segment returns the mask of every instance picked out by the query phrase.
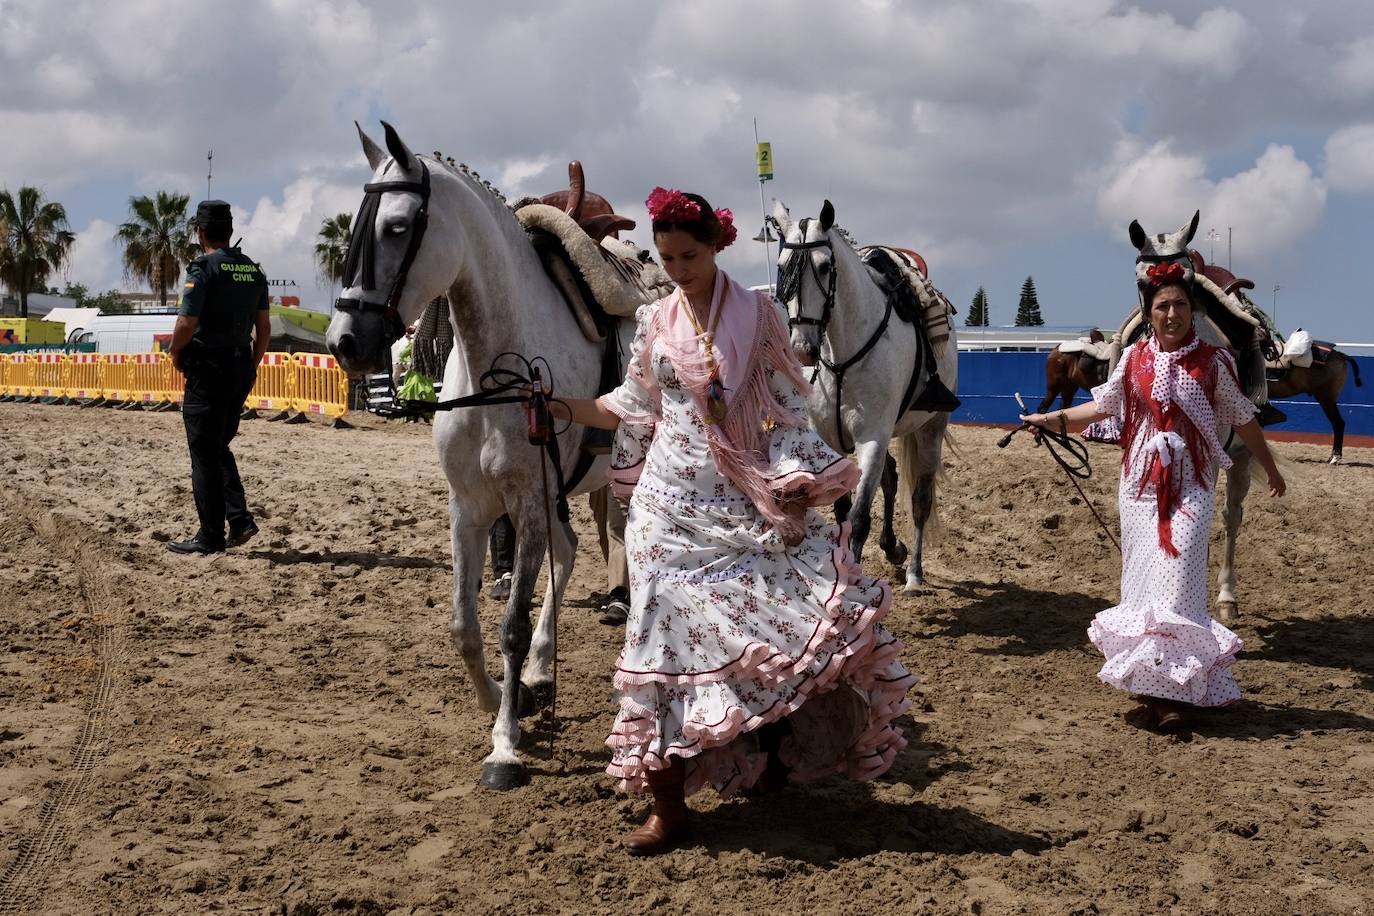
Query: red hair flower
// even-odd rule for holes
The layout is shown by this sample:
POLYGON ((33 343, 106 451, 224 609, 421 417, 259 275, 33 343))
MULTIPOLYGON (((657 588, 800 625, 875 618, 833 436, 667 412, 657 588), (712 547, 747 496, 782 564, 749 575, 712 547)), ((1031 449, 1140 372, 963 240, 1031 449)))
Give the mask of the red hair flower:
POLYGON ((646 200, 646 207, 652 220, 666 222, 694 222, 701 218, 701 206, 689 198, 680 190, 655 187, 646 200))
POLYGON ((1185 278, 1185 271, 1183 266, 1175 261, 1159 263, 1151 266, 1145 271, 1149 282, 1152 286, 1159 287, 1170 284, 1183 282, 1185 278))
POLYGON ((728 208, 721 208, 714 211, 721 225, 721 231, 720 236, 715 246, 715 250, 719 252, 733 243, 737 237, 737 229, 734 223, 732 211, 728 208))

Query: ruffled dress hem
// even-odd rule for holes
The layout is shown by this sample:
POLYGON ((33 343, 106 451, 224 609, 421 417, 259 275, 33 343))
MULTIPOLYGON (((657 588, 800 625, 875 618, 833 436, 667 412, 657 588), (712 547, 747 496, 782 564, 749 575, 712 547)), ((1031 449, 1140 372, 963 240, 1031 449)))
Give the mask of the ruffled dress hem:
POLYGON ((1089 640, 1107 658, 1097 677, 1105 683, 1136 695, 1177 701, 1203 707, 1224 706, 1239 700, 1242 694, 1231 671, 1242 645, 1238 635, 1210 617, 1208 628, 1166 611, 1148 613, 1134 625, 1122 623, 1117 607, 1098 614, 1088 629, 1089 640))
POLYGON ((714 782, 723 798, 753 785, 762 773, 767 758, 735 744, 741 736, 797 712, 812 696, 840 686, 841 678, 865 693, 868 715, 865 727, 834 766, 792 770, 789 779, 802 783, 838 773, 861 781, 872 779, 887 771, 907 742, 895 720, 910 709, 909 689, 919 681, 896 661, 904 645, 878 624, 890 610, 892 595, 885 583, 877 583, 883 592, 878 606, 868 606, 854 622, 842 615, 847 603, 844 593, 862 577, 861 568, 852 561, 847 524, 842 527, 832 556, 838 576, 831 595, 824 605, 829 622, 819 626, 801 656, 794 660, 765 643, 752 643, 738 659, 718 671, 694 674, 619 671, 614 678, 618 688, 649 684, 705 685, 733 678, 751 678, 776 685, 796 677, 804 678, 790 698, 756 712, 735 704, 727 708, 722 720, 709 724, 686 724, 683 729, 685 742, 668 745, 663 754, 648 749, 656 744, 660 729, 653 712, 627 696, 621 698, 621 714, 606 744, 614 750, 642 748, 641 752, 621 756, 606 768, 609 775, 619 778, 622 791, 637 793, 647 790, 646 771, 668 768, 674 755, 689 762, 685 791, 690 795, 714 782), (822 670, 807 673, 826 641, 842 636, 846 629, 858 634, 846 645, 836 648, 822 670))

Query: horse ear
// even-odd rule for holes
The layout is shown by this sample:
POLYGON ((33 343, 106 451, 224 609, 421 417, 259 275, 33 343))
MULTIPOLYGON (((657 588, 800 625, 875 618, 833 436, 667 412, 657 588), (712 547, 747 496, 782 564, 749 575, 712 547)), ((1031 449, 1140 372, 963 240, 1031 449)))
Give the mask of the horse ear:
POLYGON ((1128 230, 1130 241, 1137 250, 1143 250, 1147 240, 1146 234, 1137 220, 1133 220, 1130 224, 1128 230))
POLYGON ((1189 225, 1186 228, 1182 244, 1185 248, 1192 239, 1197 231, 1200 219, 1200 210, 1196 210, 1189 225))
POLYGON ((363 149, 364 153, 370 167, 375 171, 386 158, 386 154, 361 127, 356 120, 355 124, 363 149))
POLYGON ((415 163, 414 156, 401 139, 393 126, 383 120, 382 124, 384 128, 386 146, 391 155, 401 167, 407 171, 411 170, 415 163))
POLYGON ((790 212, 783 202, 775 198, 772 216, 777 223, 784 231, 791 225, 790 212))
POLYGON ((820 227, 823 232, 829 231, 833 227, 835 215, 832 203, 828 199, 824 201, 820 214, 820 227))

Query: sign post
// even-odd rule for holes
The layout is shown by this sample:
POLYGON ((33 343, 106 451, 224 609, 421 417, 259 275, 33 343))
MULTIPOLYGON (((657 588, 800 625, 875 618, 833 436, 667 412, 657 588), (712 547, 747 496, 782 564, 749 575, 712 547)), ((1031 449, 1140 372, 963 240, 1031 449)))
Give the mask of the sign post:
POLYGON ((771 143, 758 141, 757 118, 753 118, 756 145, 756 165, 759 184, 762 227, 759 239, 763 243, 765 259, 767 283, 771 294, 773 290, 773 258, 769 243, 771 239, 769 231, 767 211, 764 192, 764 183, 774 178, 774 164, 771 143))

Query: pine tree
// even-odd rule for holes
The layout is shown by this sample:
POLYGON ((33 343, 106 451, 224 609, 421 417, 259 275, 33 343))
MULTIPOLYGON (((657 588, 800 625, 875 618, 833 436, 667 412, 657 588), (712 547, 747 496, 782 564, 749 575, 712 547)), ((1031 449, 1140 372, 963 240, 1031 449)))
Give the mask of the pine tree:
POLYGON ((1021 292, 1014 324, 1019 327, 1044 326, 1044 321, 1041 315, 1036 291, 1032 276, 1028 276, 1023 285, 1021 292))
POLYGON ((984 288, 980 286, 974 296, 964 324, 969 327, 986 327, 990 325, 990 319, 986 293, 984 288))

